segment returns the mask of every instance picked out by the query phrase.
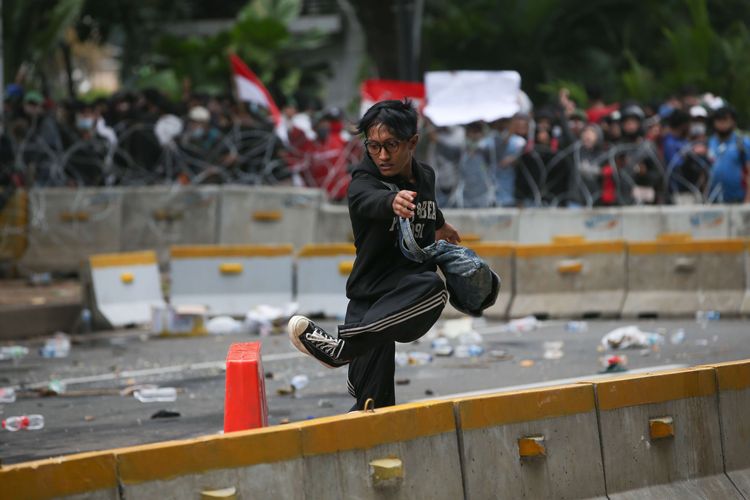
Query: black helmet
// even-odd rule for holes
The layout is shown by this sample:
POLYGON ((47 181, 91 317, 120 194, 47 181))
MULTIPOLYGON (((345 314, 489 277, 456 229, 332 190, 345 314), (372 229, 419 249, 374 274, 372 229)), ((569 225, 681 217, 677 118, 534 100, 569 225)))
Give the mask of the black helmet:
POLYGON ((641 108, 637 105, 629 105, 621 110, 621 119, 624 120, 628 118, 637 118, 639 121, 643 121, 645 118, 645 114, 641 108))
POLYGON ((736 121, 737 119, 737 113, 734 107, 727 104, 725 104, 714 110, 711 116, 712 121, 716 119, 724 118, 730 115, 732 119, 736 121))

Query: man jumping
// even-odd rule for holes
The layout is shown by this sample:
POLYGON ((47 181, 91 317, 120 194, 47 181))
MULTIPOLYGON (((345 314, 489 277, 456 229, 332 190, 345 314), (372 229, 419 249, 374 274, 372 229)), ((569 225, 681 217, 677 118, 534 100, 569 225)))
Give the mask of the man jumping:
POLYGON ((446 222, 435 201, 435 174, 432 168, 415 160, 413 156, 419 137, 417 133, 417 114, 409 101, 390 100, 377 103, 368 110, 358 125, 358 132, 365 138, 366 156, 352 171, 352 180, 348 190, 348 207, 355 240, 356 258, 346 288, 349 301, 344 324, 338 327, 338 338, 331 335, 304 316, 294 316, 289 320, 288 331, 292 343, 298 350, 315 358, 327 367, 334 368, 349 364, 348 391, 357 400, 352 410, 364 409, 365 402, 371 398, 377 407, 394 405, 395 342, 411 342, 423 336, 439 318, 448 296, 444 282, 436 272, 436 264, 413 262, 402 255, 398 242, 398 217, 411 219, 412 231, 419 246, 424 247, 442 239, 455 244, 461 241, 455 228, 446 222))

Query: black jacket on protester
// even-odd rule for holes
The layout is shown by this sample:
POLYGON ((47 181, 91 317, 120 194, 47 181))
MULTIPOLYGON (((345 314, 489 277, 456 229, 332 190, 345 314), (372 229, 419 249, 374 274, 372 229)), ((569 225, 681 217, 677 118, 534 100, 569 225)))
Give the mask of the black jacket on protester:
POLYGON ((395 185, 398 190, 409 190, 417 193, 414 203, 416 207, 412 227, 416 240, 422 248, 435 242, 435 230, 445 223, 443 215, 437 206, 435 195, 435 171, 427 165, 412 159, 414 183, 400 177, 384 177, 367 154, 363 161, 352 169, 352 179, 348 189, 348 205, 356 250, 355 262, 346 286, 347 298, 355 300, 375 300, 394 288, 401 279, 407 275, 436 270, 436 265, 412 262, 401 254, 398 243, 398 218, 393 211, 392 204, 396 194, 388 184, 395 185))

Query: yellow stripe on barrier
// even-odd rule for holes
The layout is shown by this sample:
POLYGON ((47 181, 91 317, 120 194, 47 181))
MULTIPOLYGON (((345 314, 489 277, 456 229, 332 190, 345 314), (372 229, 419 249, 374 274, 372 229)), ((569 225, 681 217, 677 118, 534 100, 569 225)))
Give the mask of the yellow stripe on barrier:
POLYGON ((116 456, 110 451, 102 452, 84 453, 58 458, 28 462, 0 468, 0 498, 21 498, 30 500, 55 498, 109 489, 116 490, 118 486, 116 456))
POLYGON ((298 252, 297 257, 301 258, 326 256, 349 255, 356 255, 356 250, 353 244, 346 243, 334 243, 330 244, 308 244, 303 246, 298 252))
POLYGON ((720 240, 682 241, 665 241, 628 243, 628 253, 635 255, 640 255, 694 253, 739 253, 743 252, 745 248, 745 244, 744 240, 733 240, 724 239, 720 240))
POLYGON ((658 241, 669 242, 687 242, 692 240, 692 235, 689 233, 660 233, 657 238, 658 241))
POLYGON ((263 463, 269 463, 290 460, 301 456, 301 449, 299 429, 295 426, 278 426, 268 428, 232 433, 226 435, 205 437, 188 440, 160 443, 116 450, 121 482, 128 484, 134 484, 167 479, 190 474, 197 474, 212 470, 237 468, 263 463))
POLYGON ((476 233, 466 233, 461 235, 462 241, 465 244, 477 243, 481 241, 481 235, 480 235, 476 233))
POLYGON ((233 275, 242 274, 243 270, 243 265, 240 263, 223 263, 219 265, 219 270, 221 274, 228 274, 233 275))
POLYGON ((359 412, 319 419, 299 424, 302 435, 302 447, 304 456, 324 454, 357 449, 367 449, 383 444, 410 440, 456 431, 452 402, 440 402, 438 403, 415 403, 386 408, 369 412, 359 412))
POLYGON ((252 214, 252 219, 259 222, 273 222, 281 220, 284 214, 280 211, 257 211, 252 214))
POLYGON ((350 275, 353 269, 354 263, 354 261, 343 261, 345 262, 340 262, 338 267, 340 275, 350 275))
POLYGON ((516 245, 512 243, 493 243, 489 242, 479 243, 470 243, 466 244, 463 242, 460 244, 464 245, 472 250, 481 257, 512 257, 515 251, 516 245))
POLYGON ((152 251, 143 251, 141 252, 135 252, 111 254, 97 254, 89 257, 90 266, 93 268, 118 267, 134 265, 148 265, 157 263, 156 253, 152 251))
POLYGON ((572 384, 547 388, 497 394, 459 399, 455 401, 460 413, 460 424, 462 429, 466 430, 483 428, 521 422, 589 412, 595 409, 593 385, 589 384, 572 384))
POLYGON ((207 258, 216 257, 274 257, 279 256, 292 255, 294 246, 290 245, 208 245, 186 246, 172 246, 170 249, 170 256, 174 259, 207 258))
POLYGON ((520 258, 529 258, 568 255, 574 256, 590 254, 603 254, 620 253, 625 251, 625 241, 609 241, 578 243, 568 243, 550 244, 538 245, 540 244, 529 245, 525 244, 516 246, 516 256, 520 258))
POLYGON ((557 235, 552 237, 552 243, 557 245, 562 244, 581 244, 586 242, 586 238, 582 235, 557 235))
POLYGON ((712 395, 716 393, 715 375, 712 368, 694 368, 669 373, 649 374, 634 376, 628 376, 609 381, 595 382, 598 402, 601 410, 611 410, 628 407, 712 395))
POLYGON ((715 369, 717 376, 718 386, 719 390, 741 390, 750 388, 750 360, 741 360, 707 365, 705 366, 715 369))

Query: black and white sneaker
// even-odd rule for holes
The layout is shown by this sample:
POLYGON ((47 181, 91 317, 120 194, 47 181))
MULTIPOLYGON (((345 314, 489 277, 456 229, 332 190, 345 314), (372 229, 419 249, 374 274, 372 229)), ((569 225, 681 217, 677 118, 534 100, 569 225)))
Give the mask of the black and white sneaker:
POLYGON ((344 360, 341 356, 343 351, 345 340, 334 338, 306 317, 297 315, 292 317, 289 321, 288 326, 288 331, 291 342, 298 350, 315 358, 324 365, 330 368, 335 368, 348 364, 350 360, 344 360))

